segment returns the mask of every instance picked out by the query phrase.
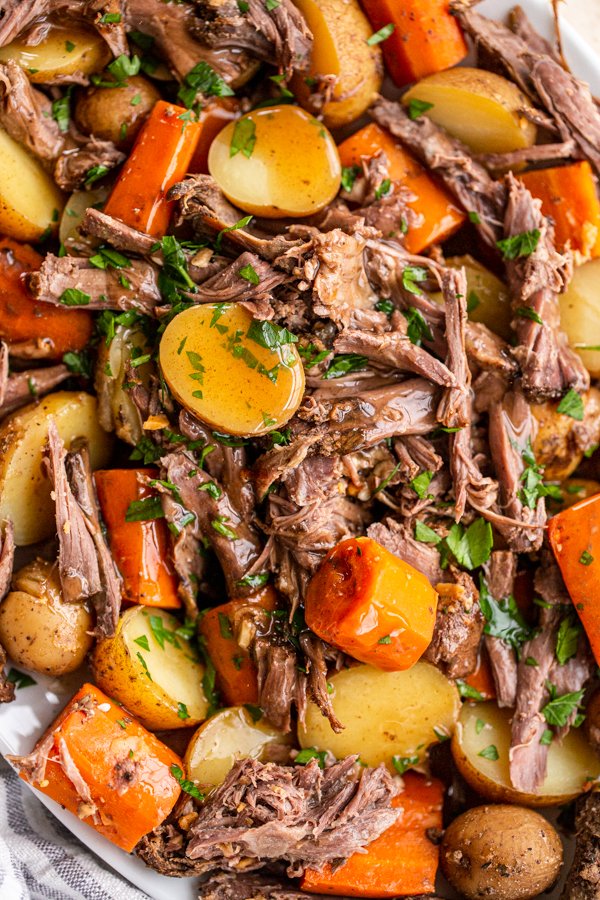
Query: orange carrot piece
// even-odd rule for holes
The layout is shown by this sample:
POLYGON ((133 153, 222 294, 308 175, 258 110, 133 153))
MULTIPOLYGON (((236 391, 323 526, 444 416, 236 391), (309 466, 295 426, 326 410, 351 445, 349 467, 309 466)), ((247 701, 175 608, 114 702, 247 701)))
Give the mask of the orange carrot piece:
POLYGON ((0 338, 11 344, 28 341, 39 342, 50 348, 48 358, 60 359, 65 352, 83 350, 91 337, 93 325, 91 314, 87 311, 55 307, 50 304, 33 300, 27 290, 23 280, 25 274, 39 269, 43 258, 28 244, 20 244, 10 238, 0 237, 0 338))
POLYGON ((151 469, 134 470, 114 469, 97 471, 94 476, 103 519, 106 525, 110 549, 123 578, 123 596, 126 602, 168 609, 180 608, 181 602, 178 593, 178 581, 168 554, 169 539, 165 519, 126 522, 125 518, 129 505, 133 502, 157 495, 151 487, 138 483, 137 472, 153 477, 159 477, 158 471, 151 469))
POLYGON ((166 201, 166 194, 170 187, 186 175, 203 126, 198 121, 188 121, 190 110, 160 100, 155 106, 139 134, 129 157, 125 163, 104 208, 104 212, 135 228, 160 238, 166 233, 174 203, 166 201))
POLYGON ((199 117, 202 126, 197 146, 189 166, 190 173, 208 174, 208 153, 213 140, 228 123, 242 115, 239 101, 234 98, 227 97, 214 99, 200 112, 199 117))
POLYGON ((555 228, 555 239, 559 250, 563 250, 568 243, 573 251, 577 251, 587 258, 595 258, 600 256, 600 201, 598 197, 595 180, 590 164, 585 160, 565 166, 546 168, 523 173, 518 176, 534 196, 542 201, 542 212, 554 220, 555 228))
POLYGON ((419 659, 431 641, 436 616, 437 593, 423 574, 391 553, 375 541, 365 536, 342 541, 329 552, 308 585, 305 603, 305 615, 308 626, 322 639, 355 658, 384 670, 394 671, 408 669, 419 659))
POLYGON ((344 865, 332 872, 328 864, 321 872, 311 869, 306 870, 301 883, 302 890, 333 895, 373 898, 399 897, 434 893, 439 854, 438 848, 427 838, 427 829, 442 829, 443 784, 436 780, 431 780, 410 771, 404 774, 404 791, 392 801, 394 807, 403 809, 403 817, 367 847, 366 853, 354 853, 344 865))
POLYGON ((172 809, 181 792, 180 786, 170 770, 171 765, 184 769, 180 758, 136 721, 121 707, 91 684, 84 684, 35 747, 48 759, 43 776, 39 782, 32 779, 24 766, 20 777, 60 804, 125 851, 130 852, 144 835, 163 822, 172 809), (87 785, 89 796, 85 798, 69 776, 73 774, 87 785))
POLYGON ((256 667, 247 650, 241 648, 233 638, 232 625, 236 611, 241 607, 253 602, 270 611, 276 610, 278 603, 277 594, 270 585, 245 599, 236 599, 209 610, 201 617, 200 632, 204 639, 206 650, 215 668, 217 686, 227 706, 258 703, 258 687, 256 667))
POLYGON ((598 595, 598 585, 600 577, 600 493, 579 502, 550 519, 548 526, 548 537, 566 586, 588 638, 597 663, 600 665, 600 599, 598 595))
POLYGON ((405 238, 406 249, 412 253, 419 253, 431 244, 443 241, 456 231, 465 222, 465 216, 454 203, 451 197, 401 145, 387 132, 374 123, 366 126, 340 144, 338 149, 343 167, 360 166, 363 159, 370 159, 380 151, 384 152, 389 162, 390 178, 396 183, 407 188, 416 197, 407 204, 417 214, 419 224, 408 228, 405 238))
POLYGON ((450 14, 448 0, 361 0, 363 8, 375 32, 390 24, 395 25, 394 32, 380 44, 387 69, 397 86, 401 87, 426 76, 458 64, 467 54, 467 46, 461 30, 455 18, 450 14))
POLYGON ((480 650, 476 670, 464 678, 464 682, 480 694, 482 700, 490 700, 496 698, 496 691, 488 655, 484 646, 480 650))

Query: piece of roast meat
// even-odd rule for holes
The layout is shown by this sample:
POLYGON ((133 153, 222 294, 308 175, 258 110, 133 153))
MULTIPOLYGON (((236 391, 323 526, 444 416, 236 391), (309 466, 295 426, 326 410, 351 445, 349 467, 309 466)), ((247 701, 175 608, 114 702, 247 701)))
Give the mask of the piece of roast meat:
POLYGON ((276 67, 288 80, 294 71, 305 71, 309 68, 313 39, 307 24, 298 8, 289 0, 282 0, 275 6, 267 8, 262 0, 249 0, 244 10, 238 5, 237 0, 196 0, 199 16, 194 23, 193 32, 202 43, 221 52, 224 48, 246 51, 253 57, 276 67))
POLYGON ((561 895, 561 900, 596 900, 600 895, 600 793, 593 792, 584 796, 577 802, 576 815, 576 833, 575 856, 565 886, 561 895))
POLYGON ((7 376, 0 402, 0 417, 5 415, 29 403, 33 400, 46 394, 70 377, 71 373, 64 364, 15 372, 7 376))
POLYGON ((438 667, 450 678, 462 678, 476 670, 484 622, 479 603, 479 595, 473 579, 468 573, 452 568, 450 572, 452 582, 445 581, 436 585, 439 599, 432 641, 423 656, 438 667))
POLYGON ((224 782, 204 803, 190 829, 186 854, 191 859, 204 859, 207 868, 259 868, 270 860, 286 860, 288 875, 298 876, 308 867, 320 869, 328 862, 340 863, 372 841, 398 819, 401 813, 390 805, 396 790, 393 780, 383 765, 376 769, 357 766, 357 756, 352 756, 321 770, 316 759, 302 767, 283 767, 250 759, 241 760, 236 763, 224 782))
MULTIPOLYGON (((11 520, 6 520, 2 529, 0 555, 0 604, 9 591, 13 572, 15 547, 13 526, 11 520)), ((15 685, 8 681, 5 672, 6 652, 0 643, 0 703, 11 702, 15 696, 15 685)))
POLYGON ((529 48, 531 52, 541 55, 546 55, 552 58, 557 58, 555 48, 537 31, 521 6, 517 5, 510 10, 508 17, 508 24, 512 32, 522 39, 529 48))
MULTIPOLYGON (((500 637, 485 634, 485 645, 488 652, 493 678, 496 689, 497 702, 500 707, 514 707, 516 701, 517 679, 517 656, 514 648, 500 637)), ((495 601, 504 600, 513 594, 516 573, 517 559, 515 554, 509 551, 493 551, 486 569, 486 582, 488 590, 495 601)))
POLYGON ((424 114, 415 119, 411 119, 401 103, 381 98, 368 112, 379 125, 388 130, 404 144, 430 169, 437 175, 466 212, 476 213, 478 217, 477 229, 486 243, 493 245, 502 235, 502 220, 505 201, 505 190, 502 184, 493 180, 483 166, 474 160, 469 149, 456 139, 451 137, 424 114))
POLYGON ((541 201, 535 199, 522 183, 510 173, 506 177, 508 196, 504 225, 504 235, 507 240, 529 233, 534 241, 534 251, 511 258, 505 254, 505 268, 515 316, 514 325, 518 342, 514 352, 521 368, 523 391, 530 400, 538 402, 563 396, 568 390, 585 391, 589 386, 589 375, 580 358, 569 346, 567 337, 561 329, 559 295, 566 287, 571 277, 572 263, 570 256, 560 254, 555 250, 552 225, 541 213, 541 201))
POLYGON ((126 253, 137 253, 141 255, 149 255, 157 242, 155 237, 140 231, 120 221, 93 207, 89 207, 86 211, 83 219, 79 227, 82 233, 92 235, 110 244, 117 249, 126 253))
POLYGON ((73 24, 80 24, 84 20, 95 26, 97 31, 106 41, 115 56, 129 53, 122 14, 124 0, 68 0, 5 0, 0 10, 3 14, 0 20, 0 46, 4 46, 33 26, 40 34, 39 41, 43 38, 51 23, 46 20, 49 15, 53 15, 61 24, 70 19, 73 24), (108 12, 122 16, 117 22, 107 22, 103 13, 108 12))
POLYGON ((370 524, 367 530, 367 535, 404 561, 411 565, 427 577, 431 584, 435 585, 443 581, 446 576, 440 565, 440 555, 435 545, 414 540, 414 530, 409 525, 391 518, 387 518, 380 522, 370 524))
POLYGON ((59 187, 65 192, 72 192, 83 187, 92 169, 100 168, 106 174, 110 170, 121 164, 125 158, 125 154, 116 148, 112 141, 102 140, 91 137, 85 141, 82 146, 66 149, 57 157, 54 169, 54 178, 59 187))
POLYGON ((579 159, 583 155, 573 139, 569 138, 559 143, 541 144, 502 153, 477 154, 476 159, 494 175, 502 175, 511 170, 518 170, 524 165, 544 163, 549 165, 567 160, 579 159))
MULTIPOLYGON (((23 68, 14 61, 10 60, 0 66, 0 124, 13 139, 22 145, 40 160, 51 161, 58 157, 65 145, 65 139, 52 115, 52 104, 46 95, 32 86, 23 68)), ((3 23, 0 19, 0 30, 3 23)))
POLYGON ((34 298, 57 306, 80 306, 90 309, 134 310, 150 315, 161 298, 157 280, 157 269, 152 264, 139 260, 131 260, 127 269, 101 269, 94 266, 86 258, 62 257, 46 254, 39 270, 30 274, 27 280, 29 288, 34 298))

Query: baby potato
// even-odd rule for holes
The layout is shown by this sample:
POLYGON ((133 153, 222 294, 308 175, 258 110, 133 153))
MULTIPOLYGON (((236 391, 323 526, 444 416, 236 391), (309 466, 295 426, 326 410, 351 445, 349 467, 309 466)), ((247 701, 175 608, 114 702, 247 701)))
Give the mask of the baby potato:
POLYGON ((524 900, 538 896, 553 884, 560 872, 563 856, 561 840, 552 825, 537 812, 517 806, 499 805, 472 808, 455 819, 446 830, 441 846, 440 859, 444 874, 455 889, 468 900, 491 897, 501 900, 524 900))
POLYGON ((112 57, 109 47, 97 32, 81 28, 52 26, 47 35, 39 44, 29 45, 21 37, 0 49, 0 62, 12 60, 25 69, 31 81, 35 83, 48 83, 77 72, 86 75, 102 70, 112 57))
POLYGON ((547 775, 538 793, 530 794, 518 791, 511 785, 509 769, 510 729, 511 711, 498 708, 494 701, 482 703, 463 704, 452 741, 452 755, 463 778, 486 800, 521 804, 538 807, 551 806, 564 803, 580 795, 586 783, 600 775, 600 759, 589 745, 581 729, 572 729, 561 742, 553 741, 549 746, 547 775))
POLYGON ((204 304, 189 308, 172 319, 162 337, 159 350, 160 365, 166 382, 176 399, 192 413, 218 431, 243 436, 264 434, 285 424, 298 408, 304 392, 304 371, 290 333, 268 322, 256 320, 238 304, 204 304))
POLYGON ((294 0, 295 5, 300 9, 314 37, 310 69, 308 73, 297 73, 292 80, 291 87, 302 106, 317 114, 322 114, 324 123, 331 128, 337 128, 352 122, 363 114, 375 99, 382 85, 383 67, 381 51, 378 46, 368 46, 367 41, 372 35, 372 29, 357 0, 294 0), (313 80, 328 75, 336 78, 330 99, 323 105, 312 96, 313 80))
POLYGON ((180 622, 163 610, 136 606, 121 615, 114 636, 98 641, 90 659, 95 681, 102 690, 121 703, 149 730, 154 731, 184 728, 200 724, 207 715, 208 705, 202 686, 204 667, 194 656, 187 640, 178 633, 180 622))
POLYGON ((580 356, 585 366, 589 371, 592 378, 600 378, 600 259, 595 259, 574 268, 573 276, 565 292, 559 296, 561 316, 561 326, 567 335, 570 345, 580 356))
POLYGON ((58 573, 56 564, 37 558, 17 572, 13 578, 11 591, 0 605, 0 641, 14 662, 34 671, 53 676, 61 676, 77 669, 83 662, 93 643, 93 619, 84 603, 67 603, 63 601, 58 573))
POLYGON ((99 186, 89 190, 74 191, 67 200, 60 220, 59 231, 59 240, 70 254, 88 256, 93 252, 91 248, 96 247, 99 243, 96 238, 80 235, 79 228, 88 208, 105 202, 109 192, 106 187, 99 186))
POLYGON ((74 111, 74 118, 79 130, 88 135, 93 135, 97 138, 111 141, 121 149, 126 150, 132 147, 140 128, 161 95, 153 84, 140 75, 129 77, 122 87, 91 87, 78 95, 74 111))
MULTIPOLYGON (((532 411, 538 423, 538 431, 532 446, 537 463, 545 469, 544 476, 547 481, 561 481, 569 477, 579 465, 583 457, 583 451, 579 449, 574 434, 579 421, 557 411, 559 402, 548 402, 541 404, 532 404, 532 411)), ((592 423, 598 419, 600 408, 600 391, 596 388, 592 388, 582 396, 584 407, 584 416, 592 423)))
POLYGON ((84 437, 88 441, 92 468, 105 467, 109 462, 113 439, 99 426, 96 398, 84 392, 57 391, 7 417, 0 426, 0 519, 10 518, 13 522, 17 546, 36 543, 52 536, 56 531, 54 503, 50 495, 50 482, 41 461, 47 442, 49 420, 53 418, 60 435, 68 448, 78 438, 84 437))
POLYGON ((522 110, 529 105, 528 100, 514 84, 501 76, 481 69, 466 67, 456 67, 429 75, 411 87, 403 96, 402 102, 409 107, 412 100, 432 104, 424 113, 477 153, 503 153, 531 146, 536 142, 536 126, 524 117, 522 110))
POLYGON ((425 759, 427 747, 452 733, 460 708, 460 698, 454 682, 450 681, 436 668, 427 662, 419 661, 410 670, 387 672, 365 665, 359 665, 336 673, 330 679, 332 704, 336 715, 345 728, 337 735, 315 704, 309 702, 304 725, 299 726, 298 735, 301 746, 331 751, 337 758, 359 753, 361 761, 372 767, 384 762, 395 773, 392 757, 400 757, 410 765, 418 765, 425 759))
MULTIPOLYGON (((510 324, 512 316, 509 292, 501 280, 472 256, 465 255, 446 258, 446 265, 452 268, 465 268, 467 283, 467 304, 469 320, 477 322, 481 322, 506 340, 510 340, 512 335, 510 324)), ((443 296, 440 291, 430 295, 438 302, 443 303, 443 296)))
POLYGON ((313 214, 326 206, 338 193, 341 177, 341 166, 336 144, 324 125, 304 110, 296 106, 286 105, 254 110, 223 128, 211 144, 208 156, 208 169, 227 197, 238 207, 251 214, 272 218, 291 216, 303 217, 313 214))
POLYGON ((60 214, 64 205, 64 196, 38 161, 32 156, 4 130, 0 128, 0 170, 2 174, 0 185, 0 233, 24 241, 39 241, 44 233, 56 233, 60 214))
POLYGON ((184 761, 188 777, 202 788, 208 789, 216 787, 223 782, 228 773, 238 759, 250 757, 265 762, 285 755, 286 749, 291 749, 291 739, 289 735, 284 736, 262 720, 256 721, 244 707, 233 707, 220 710, 200 726, 189 743, 184 761))

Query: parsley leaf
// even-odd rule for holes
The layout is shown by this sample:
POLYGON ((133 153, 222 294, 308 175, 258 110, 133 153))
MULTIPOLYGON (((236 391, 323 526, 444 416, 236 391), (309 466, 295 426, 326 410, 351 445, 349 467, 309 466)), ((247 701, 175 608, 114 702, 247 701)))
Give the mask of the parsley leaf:
POLYGON ((570 614, 561 620, 557 633, 555 654, 559 664, 563 665, 576 654, 580 635, 582 630, 580 623, 574 614, 570 614))
POLYGON ((244 266, 239 269, 239 276, 243 279, 254 285, 258 285, 260 283, 260 279, 256 271, 252 265, 250 264, 244 266))
POLYGON ((468 214, 469 221, 474 224, 480 224, 481 220, 479 214, 475 211, 469 211, 468 214))
POLYGON ((375 191, 375 199, 378 200, 386 196, 390 193, 391 189, 391 181, 389 178, 385 178, 378 186, 375 191))
POLYGON ((186 704, 180 701, 178 703, 178 707, 177 714, 180 719, 184 721, 190 717, 186 704))
POLYGON ((535 310, 530 307, 517 307, 515 311, 517 316, 530 319, 541 325, 543 324, 543 320, 540 316, 535 310))
POLYGON ((532 632, 522 615, 515 601, 513 596, 496 600, 490 593, 486 581, 480 576, 480 606, 486 621, 483 633, 499 638, 512 647, 518 650, 524 642, 531 638, 532 632))
POLYGON ((91 296, 88 294, 76 288, 66 288, 60 296, 59 301, 66 306, 71 306, 88 305, 91 300, 91 296))
POLYGON ((234 92, 219 74, 205 61, 201 61, 192 68, 184 78, 177 94, 178 98, 185 107, 189 109, 194 106, 198 92, 207 96, 216 96, 220 97, 233 96, 234 92))
POLYGON ((12 667, 7 674, 7 682, 14 684, 17 690, 23 688, 36 685, 38 683, 32 677, 12 667))
POLYGON ((420 499, 425 499, 429 485, 434 476, 433 471, 426 470, 418 475, 410 482, 410 486, 416 493, 420 499))
POLYGON ((553 696, 551 700, 542 708, 541 712, 548 724, 560 727, 565 726, 573 714, 578 708, 582 700, 585 691, 582 689, 578 691, 565 694, 561 696, 553 696))
POLYGON ((234 529, 226 524, 227 518, 223 516, 219 516, 210 522, 211 526, 217 533, 231 541, 237 540, 238 536, 234 529))
POLYGON ((62 360, 72 374, 79 375, 86 378, 91 378, 92 374, 92 362, 86 351, 77 352, 73 351, 68 351, 63 355, 62 360))
POLYGON ((407 291, 418 296, 422 294, 422 291, 416 282, 422 282, 426 280, 428 276, 427 269, 421 267, 408 265, 404 267, 402 274, 402 286, 407 291))
POLYGON ((341 354, 334 357, 326 372, 322 376, 323 379, 332 379, 341 377, 346 374, 364 369, 367 365, 368 361, 366 357, 356 354, 351 353, 349 354, 341 354))
POLYGON ((361 174, 361 167, 357 165, 342 168, 341 181, 342 188, 347 192, 351 192, 357 177, 361 174))
POLYGON ((469 569, 477 568, 489 559, 493 545, 493 537, 491 525, 482 518, 477 518, 466 530, 461 523, 454 523, 445 539, 445 543, 456 559, 459 564, 469 569))
POLYGON ((408 106, 408 115, 411 120, 416 120, 428 110, 433 108, 434 104, 416 99, 410 99, 408 106))
POLYGON ((318 751, 313 747, 309 748, 306 748, 300 751, 296 756, 294 760, 294 764, 305 765, 313 759, 317 759, 320 768, 324 768, 327 754, 326 751, 318 751))
POLYGON ((502 253, 505 260, 514 260, 518 258, 530 256, 535 250, 538 244, 541 233, 539 229, 532 229, 501 240, 496 241, 496 245, 502 253))
POLYGON ((247 337, 263 347, 269 349, 273 349, 298 342, 298 337, 286 329, 270 321, 253 319, 247 333, 247 337))
POLYGON ((399 775, 403 775, 407 770, 419 763, 419 756, 417 755, 405 757, 394 755, 392 758, 392 764, 399 775))
POLYGON ((456 679, 455 683, 462 699, 470 699, 478 701, 482 701, 484 698, 480 691, 469 685, 461 679, 456 679))
POLYGON ((87 173, 85 181, 85 185, 89 186, 102 178, 109 172, 109 168, 104 165, 97 165, 90 168, 87 173))
POLYGON ((264 573, 248 574, 236 582, 236 586, 247 587, 257 589, 266 585, 269 580, 269 573, 263 572, 264 573))
POLYGON ((125 522, 145 521, 164 517, 164 513, 162 507, 160 497, 149 497, 139 500, 135 500, 130 503, 126 512, 125 518, 125 522))
POLYGON ((234 158, 241 151, 246 158, 251 158, 256 142, 256 128, 255 123, 250 119, 246 118, 242 118, 236 121, 230 145, 230 158, 234 158))
POLYGON ((594 560, 593 555, 589 551, 585 550, 581 553, 579 559, 579 563, 585 566, 589 566, 594 560))
POLYGON ((408 310, 402 310, 403 314, 408 321, 407 335, 410 341, 417 346, 421 346, 423 340, 433 341, 433 335, 427 322, 419 310, 411 306, 408 310))
POLYGON ((415 524, 414 536, 416 541, 427 543, 436 544, 440 543, 441 539, 439 535, 431 528, 419 520, 417 520, 415 524))
POLYGON ((52 102, 51 110, 53 119, 57 122, 59 129, 62 133, 68 133, 70 121, 70 101, 72 90, 72 88, 67 90, 66 94, 62 97, 52 102))
POLYGON ((184 774, 181 768, 175 764, 170 766, 170 771, 173 776, 180 786, 182 790, 198 800, 203 801, 204 796, 197 786, 190 780, 184 778, 184 774))
POLYGON ((384 41, 391 36, 396 27, 394 23, 389 23, 370 36, 366 42, 369 46, 374 46, 384 41))
POLYGON ((562 398, 557 408, 557 412, 570 417, 577 421, 582 421, 584 417, 584 407, 582 398, 574 389, 570 389, 562 398))
POLYGON ((482 750, 478 754, 478 756, 489 760, 496 761, 499 759, 499 754, 496 746, 492 744, 482 750))

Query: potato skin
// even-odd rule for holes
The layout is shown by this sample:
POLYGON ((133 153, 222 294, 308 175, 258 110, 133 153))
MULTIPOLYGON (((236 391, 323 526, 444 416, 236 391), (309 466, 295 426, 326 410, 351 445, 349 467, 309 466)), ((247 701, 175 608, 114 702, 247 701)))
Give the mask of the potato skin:
POLYGON ((524 900, 538 896, 555 881, 560 871, 563 855, 562 844, 554 828, 538 813, 523 807, 506 805, 476 807, 467 811, 454 820, 446 831, 440 850, 441 867, 448 881, 468 900, 493 897, 497 900, 524 900))
POLYGON ((78 128, 83 132, 103 140, 110 140, 121 149, 130 149, 142 125, 160 96, 158 90, 146 79, 140 76, 133 76, 128 79, 126 84, 121 87, 110 88, 102 87, 91 87, 79 94, 75 107, 74 116, 78 128))
POLYGON ((0 642, 5 648, 13 661, 34 671, 53 676, 60 676, 76 670, 83 662, 93 643, 92 633, 93 623, 91 614, 83 603, 65 603, 62 597, 56 564, 37 559, 20 570, 13 578, 13 589, 7 596, 0 606, 0 642))
MULTIPOLYGON (((583 457, 583 448, 580 448, 576 436, 579 422, 571 417, 557 412, 558 403, 545 403, 541 404, 532 404, 532 411, 538 423, 538 431, 532 446, 537 464, 545 468, 544 477, 546 481, 562 481, 570 476, 579 465, 583 457)), ((600 391, 596 388, 592 388, 582 396, 584 404, 584 417, 590 431, 596 431, 592 442, 597 442, 600 437, 600 391)))
POLYGON ((322 106, 311 94, 311 87, 305 83, 306 73, 298 73, 292 80, 292 89, 300 104, 316 115, 322 114, 324 123, 330 128, 336 128, 348 124, 361 116, 374 100, 381 87, 383 76, 383 66, 381 50, 378 46, 369 46, 366 42, 373 31, 357 0, 293 0, 305 17, 314 37, 314 43, 310 76, 336 75, 337 79, 331 100, 322 106))

